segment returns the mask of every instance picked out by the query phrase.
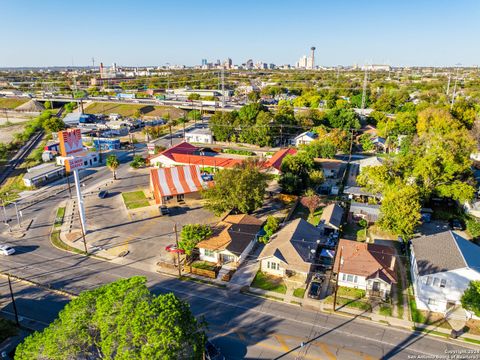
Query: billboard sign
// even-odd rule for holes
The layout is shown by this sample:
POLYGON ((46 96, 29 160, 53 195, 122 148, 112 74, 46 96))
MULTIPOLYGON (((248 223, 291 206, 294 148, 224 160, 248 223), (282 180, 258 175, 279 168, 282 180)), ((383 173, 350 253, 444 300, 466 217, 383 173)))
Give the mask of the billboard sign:
POLYGON ((60 149, 60 155, 66 157, 83 151, 83 146, 80 129, 70 129, 58 132, 58 134, 60 149))
POLYGON ((70 172, 76 169, 80 169, 84 167, 84 159, 81 157, 73 157, 69 159, 66 159, 65 162, 65 168, 67 172, 70 172))

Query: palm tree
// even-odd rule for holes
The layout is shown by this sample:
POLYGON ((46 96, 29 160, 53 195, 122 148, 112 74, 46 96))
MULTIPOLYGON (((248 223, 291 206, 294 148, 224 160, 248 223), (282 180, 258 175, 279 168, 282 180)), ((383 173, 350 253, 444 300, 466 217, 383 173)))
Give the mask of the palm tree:
POLYGON ((116 171, 120 164, 118 158, 117 159, 116 155, 112 154, 107 157, 106 164, 109 169, 113 172, 113 179, 116 180, 116 171))

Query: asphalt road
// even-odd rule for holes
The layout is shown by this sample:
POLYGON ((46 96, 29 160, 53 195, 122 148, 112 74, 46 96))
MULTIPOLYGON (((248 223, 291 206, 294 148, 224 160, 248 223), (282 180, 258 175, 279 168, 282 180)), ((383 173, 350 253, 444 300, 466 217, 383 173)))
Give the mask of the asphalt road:
MULTIPOLYGON (((5 231, 0 235, 0 242, 6 240, 17 248, 17 254, 0 259, 0 270, 56 288, 61 288, 77 293, 122 278, 138 275, 147 276, 149 288, 157 294, 171 292, 188 301, 195 315, 204 317, 210 326, 209 335, 229 359, 398 359, 405 359, 409 356, 421 356, 443 355, 445 350, 466 349, 464 345, 399 329, 374 324, 363 320, 331 315, 246 295, 199 283, 186 281, 140 270, 128 265, 121 265, 63 252, 52 247, 49 242, 49 233, 59 202, 69 194, 65 191, 55 196, 46 197, 43 191, 44 200, 23 210, 24 219, 33 219, 32 225, 24 238, 18 239, 10 238, 5 231), (299 347, 303 341, 305 346, 299 347)), ((19 289, 17 297, 22 305, 21 315, 46 323, 50 322, 62 306, 62 297, 39 296, 38 292, 19 289)), ((111 173, 106 168, 90 174, 91 179, 86 187, 110 177, 111 173)), ((120 177, 128 174, 126 164, 119 169, 120 177)), ((0 283, 0 295, 8 291, 4 283, 0 283)), ((47 190, 54 194, 62 184, 47 190)), ((8 216, 14 217, 13 209, 8 207, 8 216)))

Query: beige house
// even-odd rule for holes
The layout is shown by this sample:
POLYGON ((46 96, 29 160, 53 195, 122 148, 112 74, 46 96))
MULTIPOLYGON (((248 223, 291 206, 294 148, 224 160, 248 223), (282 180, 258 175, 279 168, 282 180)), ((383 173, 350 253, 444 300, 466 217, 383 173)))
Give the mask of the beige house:
POLYGON ((270 241, 265 247, 259 257, 261 271, 276 276, 289 277, 294 275, 301 278, 305 281, 312 270, 312 265, 314 261, 318 245, 320 241, 320 230, 303 219, 296 219, 286 224, 278 233, 273 236, 270 241))
POLYGON ((243 214, 238 215, 229 215, 215 226, 213 236, 196 244, 200 254, 200 260, 212 262, 230 268, 236 268, 240 263, 244 261, 252 249, 257 239, 258 234, 262 227, 263 221, 249 215, 243 214))

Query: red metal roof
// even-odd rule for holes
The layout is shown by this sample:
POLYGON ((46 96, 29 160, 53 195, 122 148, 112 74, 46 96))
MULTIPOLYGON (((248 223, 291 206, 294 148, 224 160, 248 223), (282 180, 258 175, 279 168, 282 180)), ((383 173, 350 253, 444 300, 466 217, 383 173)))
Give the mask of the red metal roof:
POLYGON ((295 155, 297 152, 297 150, 293 148, 289 148, 285 149, 282 149, 276 152, 271 158, 266 161, 265 166, 266 167, 272 167, 278 170, 280 170, 281 164, 285 156, 290 154, 291 155, 295 155))

